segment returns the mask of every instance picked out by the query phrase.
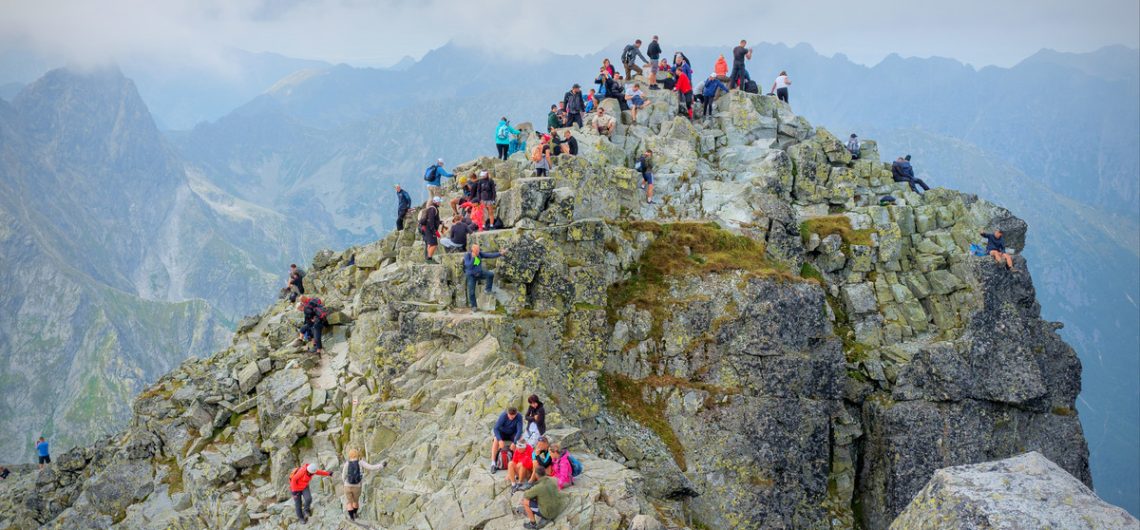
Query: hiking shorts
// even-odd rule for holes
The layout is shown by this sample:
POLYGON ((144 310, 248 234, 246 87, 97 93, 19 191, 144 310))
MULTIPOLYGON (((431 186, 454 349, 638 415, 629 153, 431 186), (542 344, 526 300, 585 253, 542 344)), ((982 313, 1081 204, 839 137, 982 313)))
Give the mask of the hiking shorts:
POLYGON ((493 200, 487 200, 485 199, 481 201, 481 204, 488 206, 494 207, 497 201, 493 200))
POLYGON ((345 499, 347 505, 354 505, 358 504, 362 488, 361 484, 352 485, 346 484, 343 486, 345 499))
POLYGON ((654 183, 654 179, 653 174, 649 172, 646 172, 642 174, 643 181, 647 184, 651 184, 650 185, 654 183))
POLYGON ((541 515, 537 499, 531 498, 533 499, 529 499, 529 506, 532 512, 537 516, 541 515))
POLYGON ((43 464, 50 464, 51 462, 51 457, 49 456, 39 456, 38 459, 38 463, 42 465, 43 464))
POLYGON ((641 96, 634 96, 631 101, 635 107, 642 107, 645 103, 645 99, 641 96))
POLYGON ((424 232, 424 238, 425 244, 429 246, 433 246, 438 245, 438 239, 437 235, 433 232, 424 232))
POLYGON ((529 470, 533 470, 533 460, 531 456, 527 455, 523 452, 516 452, 511 461, 517 465, 522 465, 525 469, 529 470))

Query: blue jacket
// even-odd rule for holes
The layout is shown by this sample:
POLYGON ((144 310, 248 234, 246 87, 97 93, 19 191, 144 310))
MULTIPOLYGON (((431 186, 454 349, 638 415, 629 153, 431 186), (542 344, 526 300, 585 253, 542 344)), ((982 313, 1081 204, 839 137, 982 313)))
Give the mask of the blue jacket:
POLYGON ((998 237, 990 233, 981 232, 983 233, 979 234, 987 240, 986 253, 996 250, 1003 253, 1005 252, 1004 240, 1004 236, 998 237))
POLYGON ((706 81, 703 94, 706 98, 710 98, 716 96, 718 89, 727 93, 729 91, 725 84, 716 78, 711 81, 706 81))
POLYGON ((508 122, 501 119, 495 129, 495 142, 499 145, 508 145, 511 140, 511 135, 517 135, 521 133, 518 130, 510 126, 508 122), (505 138, 499 138, 499 130, 505 125, 507 133, 505 138))
POLYGON ((908 177, 913 180, 915 177, 913 167, 909 161, 904 161, 899 165, 904 175, 908 177))
POLYGON ((38 454, 38 456, 45 457, 49 456, 49 442, 45 440, 45 441, 37 443, 36 447, 38 454))
POLYGON ((513 442, 521 439, 524 432, 522 414, 516 414, 514 420, 509 419, 507 413, 503 412, 499 417, 494 427, 493 432, 496 439, 513 442))
POLYGON ((411 199, 409 195, 406 190, 401 189, 397 194, 398 196, 398 209, 402 210, 406 210, 410 209, 411 205, 411 199))
POLYGON ((446 171, 442 166, 438 166, 438 168, 435 173, 435 178, 431 181, 426 181, 428 185, 436 186, 440 186, 442 178, 454 178, 455 175, 446 171))
MULTIPOLYGON (((470 252, 465 254, 464 259, 464 270, 466 275, 476 277, 481 277, 484 273, 481 262, 477 264, 475 261, 474 257, 470 252)), ((497 252, 479 252, 480 261, 484 259, 498 258, 501 257, 501 253, 497 252)))

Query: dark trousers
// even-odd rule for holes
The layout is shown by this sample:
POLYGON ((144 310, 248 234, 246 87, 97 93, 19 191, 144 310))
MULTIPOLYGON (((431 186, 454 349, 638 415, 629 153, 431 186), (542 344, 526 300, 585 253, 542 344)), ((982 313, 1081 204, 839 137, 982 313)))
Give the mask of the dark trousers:
POLYGON ((693 95, 692 91, 687 93, 678 93, 678 99, 679 111, 683 114, 691 118, 692 116, 692 107, 693 95))
POLYGON ((715 96, 703 96, 703 115, 707 118, 712 116, 713 112, 713 105, 715 101, 715 96))
POLYGON ((639 75, 643 75, 643 71, 641 67, 634 63, 624 63, 625 73, 625 78, 627 82, 632 78, 632 73, 635 72, 639 75))
POLYGON ((743 83, 747 76, 745 68, 743 64, 734 63, 730 75, 730 81, 729 88, 743 88, 743 83))
POLYGON ((396 230, 401 231, 404 229, 404 220, 407 214, 408 210, 407 208, 399 208, 397 213, 396 222, 396 230))
POLYGON ((929 191, 929 186, 921 179, 913 177, 905 176, 903 177, 895 177, 892 179, 896 182, 906 182, 910 187, 913 191, 918 192, 916 185, 922 187, 924 191, 929 191))
POLYGON ((579 127, 583 127, 583 118, 581 112, 573 112, 567 114, 566 123, 567 127, 568 125, 575 124, 579 127))
POLYGON ((292 492, 292 496, 294 503, 296 514, 298 519, 303 520, 307 519, 305 513, 311 511, 312 498, 310 490, 307 485, 302 491, 296 492, 292 492))
POLYGON ((497 143, 496 146, 497 150, 498 158, 505 161, 508 157, 509 151, 509 144, 501 144, 497 143))
POLYGON ((784 88, 779 88, 776 90, 778 99, 786 103, 788 102, 788 90, 785 86, 784 88))
POLYGON ((302 334, 307 338, 312 338, 314 341, 314 348, 318 350, 323 349, 322 333, 325 322, 318 320, 305 323, 301 329, 302 334))
POLYGON ((477 308, 476 291, 476 286, 480 280, 485 279, 486 281, 485 292, 489 293, 492 292, 494 273, 491 271, 484 271, 480 277, 469 275, 467 277, 467 295, 469 307, 473 308, 477 308))

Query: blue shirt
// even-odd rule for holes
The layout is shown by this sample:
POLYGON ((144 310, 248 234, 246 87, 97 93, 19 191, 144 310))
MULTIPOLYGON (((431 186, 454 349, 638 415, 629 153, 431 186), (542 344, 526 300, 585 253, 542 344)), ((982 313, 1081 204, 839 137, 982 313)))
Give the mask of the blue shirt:
POLYGON ((727 93, 729 90, 722 82, 717 79, 714 79, 710 81, 706 81, 703 93, 704 97, 714 97, 717 93, 718 89, 727 93))
POLYGON ((448 172, 441 166, 437 165, 437 169, 435 172, 435 176, 434 180, 430 181, 425 181, 430 185, 436 186, 440 186, 442 178, 454 178, 455 175, 448 172))
POLYGON ((494 435, 500 440, 513 442, 521 438, 523 431, 523 421, 522 414, 517 414, 513 420, 509 419, 507 413, 503 412, 498 419, 494 428, 494 435))
POLYGON ((478 278, 483 275, 482 260, 487 259, 497 258, 502 255, 498 252, 481 252, 479 254, 479 261, 477 264, 475 258, 470 252, 464 255, 464 270, 466 275, 478 278))
POLYGON ((36 448, 39 456, 44 457, 49 456, 49 442, 45 440, 36 444, 36 448))
POLYGON ((1001 238, 989 233, 980 233, 987 241, 986 253, 996 250, 996 251, 1004 253, 1005 252, 1004 239, 1004 233, 1001 238))

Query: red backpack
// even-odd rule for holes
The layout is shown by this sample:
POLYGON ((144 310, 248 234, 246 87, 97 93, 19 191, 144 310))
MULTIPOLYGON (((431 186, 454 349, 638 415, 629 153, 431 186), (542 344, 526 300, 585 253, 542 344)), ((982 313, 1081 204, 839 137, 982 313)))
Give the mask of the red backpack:
POLYGON ((306 306, 306 310, 311 311, 314 316, 317 320, 326 320, 328 315, 327 309, 323 306, 322 301, 318 298, 311 298, 306 306))

